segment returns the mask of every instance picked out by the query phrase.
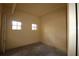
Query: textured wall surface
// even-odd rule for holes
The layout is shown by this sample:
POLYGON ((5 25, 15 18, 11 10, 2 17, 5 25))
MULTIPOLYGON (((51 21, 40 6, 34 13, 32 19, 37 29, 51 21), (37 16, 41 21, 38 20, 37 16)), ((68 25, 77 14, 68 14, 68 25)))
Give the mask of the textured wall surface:
POLYGON ((67 42, 66 35, 66 7, 62 8, 60 8, 46 15, 41 17, 42 27, 42 33, 43 37, 42 35, 43 39, 43 41, 42 39, 43 43, 44 43, 50 46, 55 46, 55 47, 60 49, 61 50, 66 52, 67 47, 66 46, 66 40, 67 42))
POLYGON ((32 16, 22 12, 15 12, 15 14, 13 15, 8 15, 7 20, 8 20, 7 23, 7 36, 6 45, 6 49, 9 49, 18 47, 23 46, 29 44, 35 43, 39 41, 40 39, 40 22, 38 18, 34 16, 32 16), (12 30, 12 21, 14 20, 22 22, 22 29, 20 30, 12 30), (32 24, 37 24, 38 25, 38 29, 35 31, 32 30, 32 24))

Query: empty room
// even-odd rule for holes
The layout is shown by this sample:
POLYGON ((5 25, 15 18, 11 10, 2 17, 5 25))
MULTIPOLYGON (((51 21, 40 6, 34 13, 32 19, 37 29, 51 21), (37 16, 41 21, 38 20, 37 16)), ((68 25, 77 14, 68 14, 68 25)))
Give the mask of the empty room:
POLYGON ((5 3, 7 4, 0 4, 0 32, 1 32, 0 37, 0 55, 3 56, 67 56, 67 4, 63 3, 19 3, 11 4, 5 3))

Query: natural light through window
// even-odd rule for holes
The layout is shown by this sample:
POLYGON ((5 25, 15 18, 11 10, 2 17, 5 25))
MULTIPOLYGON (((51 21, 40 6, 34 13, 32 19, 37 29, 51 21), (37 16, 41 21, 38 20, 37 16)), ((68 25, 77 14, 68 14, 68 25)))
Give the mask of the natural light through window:
POLYGON ((37 24, 32 24, 32 30, 37 30, 37 24))
POLYGON ((21 30, 21 24, 22 26, 21 22, 17 21, 12 21, 12 30, 21 30))

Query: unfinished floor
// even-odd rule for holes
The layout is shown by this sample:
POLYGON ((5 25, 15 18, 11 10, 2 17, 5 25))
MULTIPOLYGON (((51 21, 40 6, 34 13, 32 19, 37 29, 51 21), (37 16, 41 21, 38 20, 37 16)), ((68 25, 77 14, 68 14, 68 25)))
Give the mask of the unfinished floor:
POLYGON ((46 45, 42 43, 35 43, 37 44, 32 44, 30 45, 17 48, 6 51, 6 54, 3 56, 66 56, 66 53, 63 52, 58 49, 53 47, 53 48, 46 45))

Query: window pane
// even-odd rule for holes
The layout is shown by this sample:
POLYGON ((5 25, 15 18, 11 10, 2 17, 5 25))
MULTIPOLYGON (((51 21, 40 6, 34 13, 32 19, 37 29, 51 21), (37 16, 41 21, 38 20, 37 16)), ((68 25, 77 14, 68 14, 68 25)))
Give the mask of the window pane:
POLYGON ((12 30, 16 30, 17 28, 17 26, 12 26, 12 30))
POLYGON ((21 30, 21 22, 17 21, 12 21, 12 30, 21 30))
POLYGON ((17 21, 12 21, 12 25, 17 25, 18 24, 17 21))
POLYGON ((37 24, 32 24, 32 30, 37 30, 37 24))
POLYGON ((37 30, 37 28, 34 28, 34 30, 37 30))
POLYGON ((32 30, 37 30, 37 28, 32 28, 32 30))
POLYGON ((32 24, 33 27, 37 27, 37 25, 36 24, 32 24))
POLYGON ((18 22, 18 26, 21 26, 21 22, 18 22))
POLYGON ((17 29, 20 30, 21 30, 21 26, 18 26, 17 29))

